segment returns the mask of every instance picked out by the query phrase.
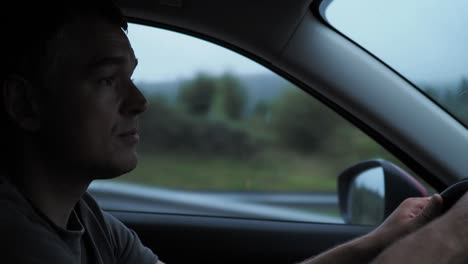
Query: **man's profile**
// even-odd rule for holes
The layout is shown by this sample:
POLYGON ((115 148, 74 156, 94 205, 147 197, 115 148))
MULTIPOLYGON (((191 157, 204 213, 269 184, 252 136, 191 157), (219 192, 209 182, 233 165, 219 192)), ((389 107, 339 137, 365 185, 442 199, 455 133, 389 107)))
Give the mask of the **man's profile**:
POLYGON ((3 80, 3 105, 8 136, 7 168, 2 174, 0 186, 0 203, 3 209, 0 219, 3 249, 12 263, 108 263, 155 263, 159 260, 152 251, 142 245, 136 234, 110 215, 102 211, 86 190, 92 180, 116 177, 134 169, 137 163, 136 148, 138 141, 138 116, 147 109, 147 101, 130 79, 138 62, 125 33, 128 24, 119 9, 110 1, 80 1, 59 4, 53 1, 54 6, 50 3, 41 3, 34 8, 23 10, 18 6, 6 24, 10 30, 11 43, 3 80))

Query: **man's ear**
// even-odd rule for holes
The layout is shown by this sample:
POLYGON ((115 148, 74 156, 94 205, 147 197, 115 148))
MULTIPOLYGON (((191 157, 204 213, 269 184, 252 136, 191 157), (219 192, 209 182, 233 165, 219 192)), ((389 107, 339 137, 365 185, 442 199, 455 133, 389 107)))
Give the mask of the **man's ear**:
POLYGON ((34 91, 34 88, 30 82, 24 78, 18 75, 10 75, 5 80, 3 84, 3 97, 5 109, 10 119, 22 128, 30 132, 34 132, 40 129, 40 116, 39 99, 37 95, 37 91, 34 91))

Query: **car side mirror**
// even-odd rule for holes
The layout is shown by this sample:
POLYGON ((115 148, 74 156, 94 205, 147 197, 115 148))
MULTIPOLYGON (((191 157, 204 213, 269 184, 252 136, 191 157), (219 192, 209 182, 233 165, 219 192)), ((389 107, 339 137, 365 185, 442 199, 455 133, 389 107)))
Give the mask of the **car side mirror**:
POLYGON ((420 183, 404 170, 396 165, 388 161, 379 159, 361 162, 347 169, 340 174, 338 180, 338 197, 340 210, 345 223, 367 225, 378 225, 396 209, 402 201, 410 197, 423 197, 428 196, 428 191, 420 183))

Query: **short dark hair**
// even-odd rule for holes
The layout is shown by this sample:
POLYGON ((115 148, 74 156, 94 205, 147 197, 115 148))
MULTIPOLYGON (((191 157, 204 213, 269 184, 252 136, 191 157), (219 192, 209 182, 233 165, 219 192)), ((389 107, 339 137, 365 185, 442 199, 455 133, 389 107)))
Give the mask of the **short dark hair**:
POLYGON ((4 35, 8 53, 6 57, 7 61, 4 73, 9 74, 18 74, 33 81, 37 81, 41 78, 48 54, 48 45, 51 41, 65 25, 77 20, 87 17, 97 16, 106 20, 110 23, 119 26, 126 31, 127 29, 127 21, 121 11, 112 0, 77 0, 73 1, 37 1, 40 3, 34 3, 28 2, 22 6, 15 4, 12 10, 7 11, 7 23, 3 23, 8 35, 4 35))
POLYGON ((3 94, 3 88, 6 78, 12 75, 18 75, 27 80, 39 89, 43 86, 45 72, 50 66, 51 49, 50 45, 53 40, 66 25, 83 19, 96 17, 101 18, 110 24, 118 26, 126 32, 128 25, 126 19, 119 7, 111 0, 83 0, 61 1, 54 0, 48 1, 28 1, 16 0, 4 10, 1 18, 4 47, 4 51, 1 60, 2 67, 0 71, 0 78, 2 90, 0 94, 0 124, 2 128, 0 135, 0 159, 4 162, 11 162, 10 158, 15 152, 14 140, 8 139, 14 137, 17 131, 17 127, 10 119, 5 108, 3 94))

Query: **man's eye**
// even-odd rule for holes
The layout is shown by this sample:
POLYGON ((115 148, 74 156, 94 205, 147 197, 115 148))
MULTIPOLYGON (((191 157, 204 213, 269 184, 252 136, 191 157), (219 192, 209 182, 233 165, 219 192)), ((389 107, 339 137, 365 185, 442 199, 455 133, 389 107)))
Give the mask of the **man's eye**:
POLYGON ((101 86, 113 86, 115 82, 115 78, 113 77, 108 77, 106 78, 101 79, 98 81, 98 85, 101 86))

